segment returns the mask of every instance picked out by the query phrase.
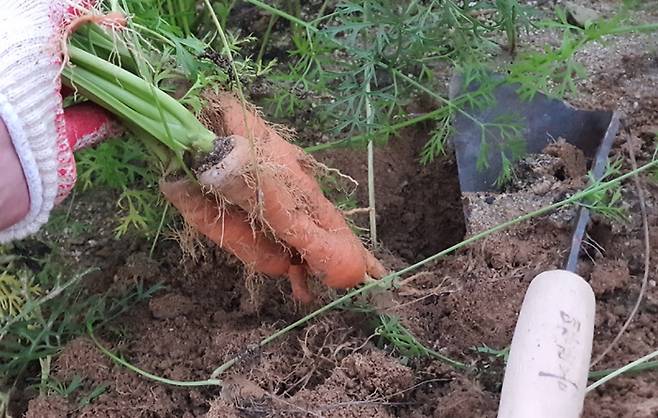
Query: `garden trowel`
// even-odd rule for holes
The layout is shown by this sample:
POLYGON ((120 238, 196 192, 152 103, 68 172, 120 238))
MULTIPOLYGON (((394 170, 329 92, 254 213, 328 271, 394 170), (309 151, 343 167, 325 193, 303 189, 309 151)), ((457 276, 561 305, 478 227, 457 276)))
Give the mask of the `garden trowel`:
MULTIPOLYGON (((522 99, 517 92, 520 86, 512 84, 502 84, 493 90, 493 101, 486 107, 467 106, 461 109, 464 113, 458 113, 454 121, 454 134, 451 139, 455 149, 461 192, 498 191, 497 180, 502 173, 503 155, 510 161, 514 161, 513 148, 506 143, 509 138, 503 138, 500 129, 494 127, 504 124, 513 124, 519 138, 522 142, 521 147, 525 153, 540 153, 546 146, 560 138, 582 150, 586 158, 593 160, 599 145, 611 123, 613 112, 607 111, 590 111, 577 109, 563 101, 549 97, 541 93, 537 93, 529 100, 522 99), (483 130, 483 126, 490 127, 483 130)), ((450 97, 452 101, 468 90, 473 90, 477 87, 472 85, 464 88, 460 76, 455 76, 451 82, 450 97)))
MULTIPOLYGON (((578 418, 582 410, 590 361, 594 325, 595 297, 590 285, 576 273, 581 246, 590 217, 590 211, 582 205, 578 210, 569 253, 563 270, 546 271, 534 278, 527 290, 516 325, 506 368, 498 418, 578 418)), ((482 125, 496 126, 504 121, 516 120, 518 136, 524 141, 524 152, 539 153, 552 142, 561 138, 582 150, 591 163, 591 176, 595 181, 600 179, 605 171, 609 153, 620 125, 620 118, 617 112, 579 110, 562 101, 538 93, 529 102, 519 98, 515 85, 501 85, 494 90, 495 105, 483 108, 464 108, 468 115, 458 114, 454 123, 455 134, 452 139, 456 154, 461 192, 497 191, 497 180, 501 173, 504 158, 514 160, 498 129, 488 129, 483 134, 482 125), (478 164, 485 157, 487 165, 478 164)))
MULTIPOLYGON (((594 326, 595 296, 589 284, 576 273, 581 246, 590 217, 590 210, 582 205, 578 210, 569 253, 563 270, 546 271, 534 278, 526 293, 517 322, 506 368, 502 391, 498 418, 523 418, 527 417, 544 418, 578 418, 582 411, 590 362, 594 326)), ((605 172, 608 156, 620 125, 620 115, 615 111, 595 155, 591 175, 594 181, 600 180, 605 172)))

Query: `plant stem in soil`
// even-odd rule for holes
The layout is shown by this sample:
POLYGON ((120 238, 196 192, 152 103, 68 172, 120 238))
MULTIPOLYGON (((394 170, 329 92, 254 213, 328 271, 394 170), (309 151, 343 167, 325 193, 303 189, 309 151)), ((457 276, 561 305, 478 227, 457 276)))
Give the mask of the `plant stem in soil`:
POLYGON ((93 328, 92 324, 88 322, 87 325, 87 330, 91 339, 98 348, 107 356, 115 362, 140 375, 149 379, 162 383, 175 386, 184 387, 213 386, 221 386, 223 381, 216 379, 210 379, 199 381, 182 381, 174 380, 155 375, 145 371, 133 365, 109 351, 98 341, 93 332, 93 328))
POLYGON ((586 392, 590 392, 600 386, 612 379, 622 374, 632 370, 637 367, 641 366, 646 362, 658 356, 658 350, 657 350, 630 363, 614 371, 613 371, 587 387, 586 392))
MULTIPOLYGON (((374 248, 377 248, 377 235, 376 212, 376 207, 374 161, 374 138, 371 138, 368 143, 367 151, 368 181, 369 216, 370 231, 371 241, 374 248)), ((366 94, 365 98, 366 102, 366 116, 369 130, 372 125, 374 117, 369 95, 371 90, 370 83, 366 84, 366 94)))

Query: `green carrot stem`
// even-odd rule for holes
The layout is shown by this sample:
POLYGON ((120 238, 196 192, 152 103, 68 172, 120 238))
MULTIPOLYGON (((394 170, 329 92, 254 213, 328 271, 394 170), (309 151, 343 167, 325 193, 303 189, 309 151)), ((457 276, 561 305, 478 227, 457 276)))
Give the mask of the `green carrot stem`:
POLYGON ((128 71, 119 71, 120 67, 76 47, 70 47, 70 52, 71 61, 78 67, 83 67, 89 70, 93 73, 120 86, 125 90, 148 101, 159 100, 166 110, 180 120, 180 124, 187 125, 192 128, 196 119, 190 115, 182 105, 165 93, 158 89, 155 89, 155 97, 149 83, 143 79, 128 71))
POLYGON ((106 86, 103 79, 83 68, 76 68, 76 71, 69 73, 66 69, 63 74, 64 84, 80 91, 85 97, 111 112, 128 124, 137 126, 145 131, 150 135, 159 140, 163 143, 175 153, 179 155, 183 152, 189 150, 189 146, 182 142, 169 140, 163 125, 165 124, 169 127, 171 131, 180 134, 175 137, 184 139, 188 131, 180 125, 165 121, 158 121, 150 118, 132 108, 117 98, 122 94, 116 93, 122 88, 115 85, 106 86))
POLYGON ((215 135, 201 124, 194 115, 176 100, 145 80, 105 60, 74 46, 69 46, 69 53, 74 67, 67 67, 63 73, 64 83, 81 91, 86 97, 115 114, 130 125, 137 126, 163 143, 179 156, 185 151, 191 150, 203 152, 209 152, 213 150, 215 135))
POLYGON ((97 25, 85 25, 77 30, 75 35, 71 41, 73 45, 83 48, 90 48, 89 52, 102 58, 108 58, 111 56, 117 57, 122 68, 133 71, 137 66, 127 46, 117 39, 113 39, 105 30, 97 25))

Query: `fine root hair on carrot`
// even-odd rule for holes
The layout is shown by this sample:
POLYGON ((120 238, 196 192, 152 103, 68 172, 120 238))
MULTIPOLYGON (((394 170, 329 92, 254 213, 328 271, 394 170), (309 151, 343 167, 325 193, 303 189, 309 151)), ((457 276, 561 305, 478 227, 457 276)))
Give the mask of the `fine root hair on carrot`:
POLYGON ((207 191, 202 188, 202 193, 207 197, 212 198, 215 205, 218 209, 215 219, 213 219, 214 224, 220 225, 221 232, 218 244, 220 247, 224 247, 224 236, 226 228, 225 221, 226 218, 225 215, 230 209, 230 207, 234 205, 222 196, 211 191, 207 191))
POLYGON ((263 291, 264 283, 265 279, 263 275, 259 274, 252 269, 245 265, 245 272, 244 283, 245 289, 247 293, 247 298, 249 305, 254 306, 258 311, 258 307, 261 306, 264 300, 266 292, 263 291))
POLYGON ((332 168, 316 160, 309 155, 309 159, 299 162, 302 167, 312 171, 317 178, 328 177, 336 177, 344 182, 337 181, 337 191, 345 193, 349 196, 353 195, 358 188, 359 184, 357 180, 335 168, 332 168), (346 182, 346 186, 342 184, 346 182))
POLYGON ((128 19, 124 14, 117 12, 111 12, 107 14, 95 14, 91 11, 84 11, 82 15, 75 16, 66 24, 61 34, 60 46, 62 55, 62 60, 60 68, 57 74, 58 78, 70 61, 68 47, 69 38, 81 27, 88 24, 96 24, 111 30, 112 32, 126 28, 128 23, 128 19))
POLYGON ((173 228, 167 233, 167 238, 177 242, 181 251, 183 259, 190 259, 193 263, 197 263, 201 258, 205 258, 207 255, 207 249, 201 238, 201 234, 188 224, 183 221, 181 227, 173 228))

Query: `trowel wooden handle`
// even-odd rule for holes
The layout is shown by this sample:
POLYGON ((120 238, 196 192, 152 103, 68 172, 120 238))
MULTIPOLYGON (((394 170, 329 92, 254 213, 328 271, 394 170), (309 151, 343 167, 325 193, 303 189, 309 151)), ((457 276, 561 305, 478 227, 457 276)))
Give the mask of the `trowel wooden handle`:
POLYGON ((532 281, 526 293, 515 330, 505 373, 498 416, 500 418, 578 418, 582 410, 590 361, 594 325, 595 299, 591 287, 580 276, 565 270, 555 270, 542 273, 532 281))

